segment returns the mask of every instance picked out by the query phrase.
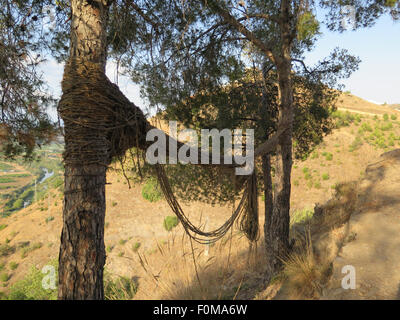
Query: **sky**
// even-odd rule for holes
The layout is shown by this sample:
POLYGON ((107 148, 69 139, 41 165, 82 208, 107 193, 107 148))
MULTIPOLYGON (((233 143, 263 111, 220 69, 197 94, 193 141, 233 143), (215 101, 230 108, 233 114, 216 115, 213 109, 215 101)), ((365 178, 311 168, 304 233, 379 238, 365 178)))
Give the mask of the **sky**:
POLYGON ((379 19, 375 25, 369 28, 364 28, 354 31, 350 30, 343 33, 333 32, 328 31, 325 27, 321 27, 322 35, 317 42, 314 50, 306 56, 306 62, 313 63, 327 56, 336 47, 348 49, 350 53, 360 58, 361 62, 357 71, 352 74, 350 78, 343 81, 346 87, 353 94, 367 100, 381 104, 386 102, 391 104, 396 103, 400 103, 400 22, 395 23, 389 16, 384 16, 379 19))
MULTIPOLYGON (((345 90, 368 101, 380 104, 387 103, 392 104, 400 102, 400 22, 394 23, 390 16, 382 16, 373 27, 359 29, 354 31, 350 30, 343 33, 333 32, 322 26, 321 30, 322 34, 319 38, 313 51, 306 55, 306 62, 312 64, 326 57, 337 47, 348 49, 350 53, 360 58, 361 62, 357 71, 352 74, 350 78, 342 81, 345 86, 345 90)), ((63 66, 50 59, 41 66, 44 78, 48 83, 55 97, 59 97, 61 93, 61 82, 63 70, 63 66)), ((140 88, 125 77, 119 75, 118 84, 122 92, 134 103, 143 109, 145 103, 140 96, 140 88)), ((116 82, 116 65, 110 61, 107 66, 107 74, 111 81, 116 82)), ((51 109, 50 114, 55 119, 57 118, 56 111, 51 109)), ((323 21, 321 12, 317 16, 323 21)))

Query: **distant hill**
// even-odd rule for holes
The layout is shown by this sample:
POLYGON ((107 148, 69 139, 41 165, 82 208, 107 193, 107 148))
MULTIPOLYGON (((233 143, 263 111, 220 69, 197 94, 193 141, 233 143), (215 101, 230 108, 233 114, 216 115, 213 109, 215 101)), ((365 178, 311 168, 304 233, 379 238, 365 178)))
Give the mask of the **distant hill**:
POLYGON ((373 103, 356 96, 349 93, 342 93, 339 98, 338 107, 339 110, 347 110, 351 112, 355 112, 363 114, 380 115, 387 113, 388 114, 400 114, 400 110, 395 110, 396 108, 400 108, 400 105, 381 105, 373 103))

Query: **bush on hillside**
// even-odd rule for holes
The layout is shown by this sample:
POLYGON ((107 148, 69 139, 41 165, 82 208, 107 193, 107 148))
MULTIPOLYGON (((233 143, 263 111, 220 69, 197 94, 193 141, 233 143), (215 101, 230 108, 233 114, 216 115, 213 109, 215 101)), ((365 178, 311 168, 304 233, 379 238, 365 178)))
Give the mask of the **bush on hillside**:
POLYGON ((142 194, 143 198, 151 202, 155 202, 159 201, 162 197, 162 192, 160 188, 156 179, 152 178, 150 178, 144 185, 142 190, 142 194))
POLYGON ((165 229, 168 231, 170 231, 175 227, 178 225, 179 221, 177 217, 175 216, 167 216, 164 220, 163 224, 165 229))
POLYGON ((104 284, 104 294, 106 300, 132 300, 137 292, 138 286, 137 282, 133 279, 126 277, 121 276, 114 279, 108 274, 106 272, 105 277, 104 284))
MULTIPOLYGON (((44 289, 42 283, 43 279, 46 275, 40 270, 34 266, 32 266, 28 274, 21 280, 17 282, 11 286, 10 291, 8 295, 8 300, 57 300, 57 289, 44 289)), ((53 266, 56 272, 54 276, 57 280, 57 262, 54 261, 49 263, 49 265, 53 266)))

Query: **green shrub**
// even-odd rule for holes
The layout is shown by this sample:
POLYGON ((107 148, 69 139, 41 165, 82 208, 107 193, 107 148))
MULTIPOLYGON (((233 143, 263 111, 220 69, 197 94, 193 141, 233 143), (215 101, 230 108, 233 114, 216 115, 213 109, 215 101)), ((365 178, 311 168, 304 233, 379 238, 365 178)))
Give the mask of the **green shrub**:
POLYGON ((2 224, 1 226, 0 224, 0 231, 6 228, 8 226, 6 224, 2 224))
POLYGON ((392 130, 393 128, 393 124, 390 122, 386 122, 382 124, 380 129, 383 131, 385 131, 392 130))
POLYGON ((16 270, 18 268, 19 264, 15 262, 10 262, 10 264, 9 265, 11 270, 16 270))
POLYGON ((14 203, 12 207, 13 210, 18 210, 22 208, 23 208, 24 204, 24 200, 22 199, 17 199, 14 203))
POLYGON ((379 137, 376 142, 376 144, 379 148, 384 149, 387 147, 384 137, 379 137))
POLYGON ((311 156, 311 159, 315 159, 319 158, 319 154, 318 151, 314 151, 311 156))
POLYGON ((105 277, 104 284, 104 295, 106 300, 132 300, 137 292, 138 286, 137 281, 134 280, 127 277, 118 277, 114 279, 106 272, 105 277))
POLYGON ((175 227, 178 225, 179 221, 177 217, 175 216, 167 216, 164 220, 163 224, 165 229, 168 231, 170 231, 175 227))
POLYGON ((331 153, 327 153, 325 158, 326 158, 327 161, 331 161, 333 158, 333 154, 331 153))
POLYGON ((384 121, 388 121, 389 119, 388 113, 387 115, 386 112, 383 116, 384 121))
POLYGON ((144 185, 142 190, 142 194, 143 198, 151 202, 155 202, 159 201, 162 197, 162 192, 160 188, 156 179, 152 178, 150 178, 144 185))
POLYGON ((393 114, 391 116, 391 120, 397 120, 397 115, 393 114))
POLYGON ((322 176, 322 179, 325 180, 329 180, 330 177, 328 173, 324 173, 322 176))
POLYGON ((120 245, 125 245, 127 241, 128 240, 120 239, 119 242, 120 245))
POLYGON ((374 132, 373 130, 373 135, 377 138, 383 137, 384 134, 383 133, 380 127, 375 127, 374 132))
POLYGON ((0 277, 0 281, 5 282, 7 282, 10 278, 9 274, 5 272, 1 274, 0 277))
MULTIPOLYGON (((9 300, 57 300, 57 289, 54 290, 50 289, 44 289, 42 283, 43 279, 46 274, 42 273, 39 269, 34 266, 32 266, 28 274, 21 280, 16 283, 10 287, 10 291, 8 297, 9 300)), ((53 261, 48 264, 54 267, 56 272, 55 279, 58 279, 57 272, 58 267, 56 261, 53 261)))
POLYGON ((291 216, 291 224, 300 224, 308 222, 313 216, 314 214, 314 210, 305 208, 305 209, 295 211, 291 216))
POLYGON ((336 120, 335 125, 338 128, 346 126, 349 126, 356 118, 354 115, 347 111, 346 112, 342 112, 338 110, 332 113, 332 118, 336 120))
POLYGON ((113 207, 117 206, 118 203, 116 201, 112 201, 112 205, 113 207))
POLYGON ((0 271, 2 271, 4 269, 5 265, 5 263, 0 263, 0 271))
POLYGON ((363 129, 365 131, 372 132, 373 130, 373 129, 369 123, 363 123, 361 127, 361 129, 363 129))

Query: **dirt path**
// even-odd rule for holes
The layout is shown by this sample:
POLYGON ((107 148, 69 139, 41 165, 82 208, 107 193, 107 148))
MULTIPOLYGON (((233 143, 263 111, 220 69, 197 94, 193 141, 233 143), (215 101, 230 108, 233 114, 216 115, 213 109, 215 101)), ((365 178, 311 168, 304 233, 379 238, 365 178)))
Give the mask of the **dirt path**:
POLYGON ((367 168, 366 176, 361 185, 362 190, 359 201, 360 205, 357 213, 353 214, 349 222, 349 234, 348 241, 334 262, 332 278, 330 288, 325 291, 322 299, 400 299, 400 199, 399 195, 400 185, 400 150, 395 150, 381 155, 381 159, 367 168), (343 270, 344 266, 353 266, 355 273, 355 289, 344 289, 341 284, 345 276, 348 280, 349 271, 343 270))
POLYGON ((362 114, 376 116, 374 115, 379 115, 382 113, 377 113, 367 112, 351 109, 347 108, 343 108, 339 107, 340 108, 336 108, 340 111, 349 111, 347 112, 362 114))

